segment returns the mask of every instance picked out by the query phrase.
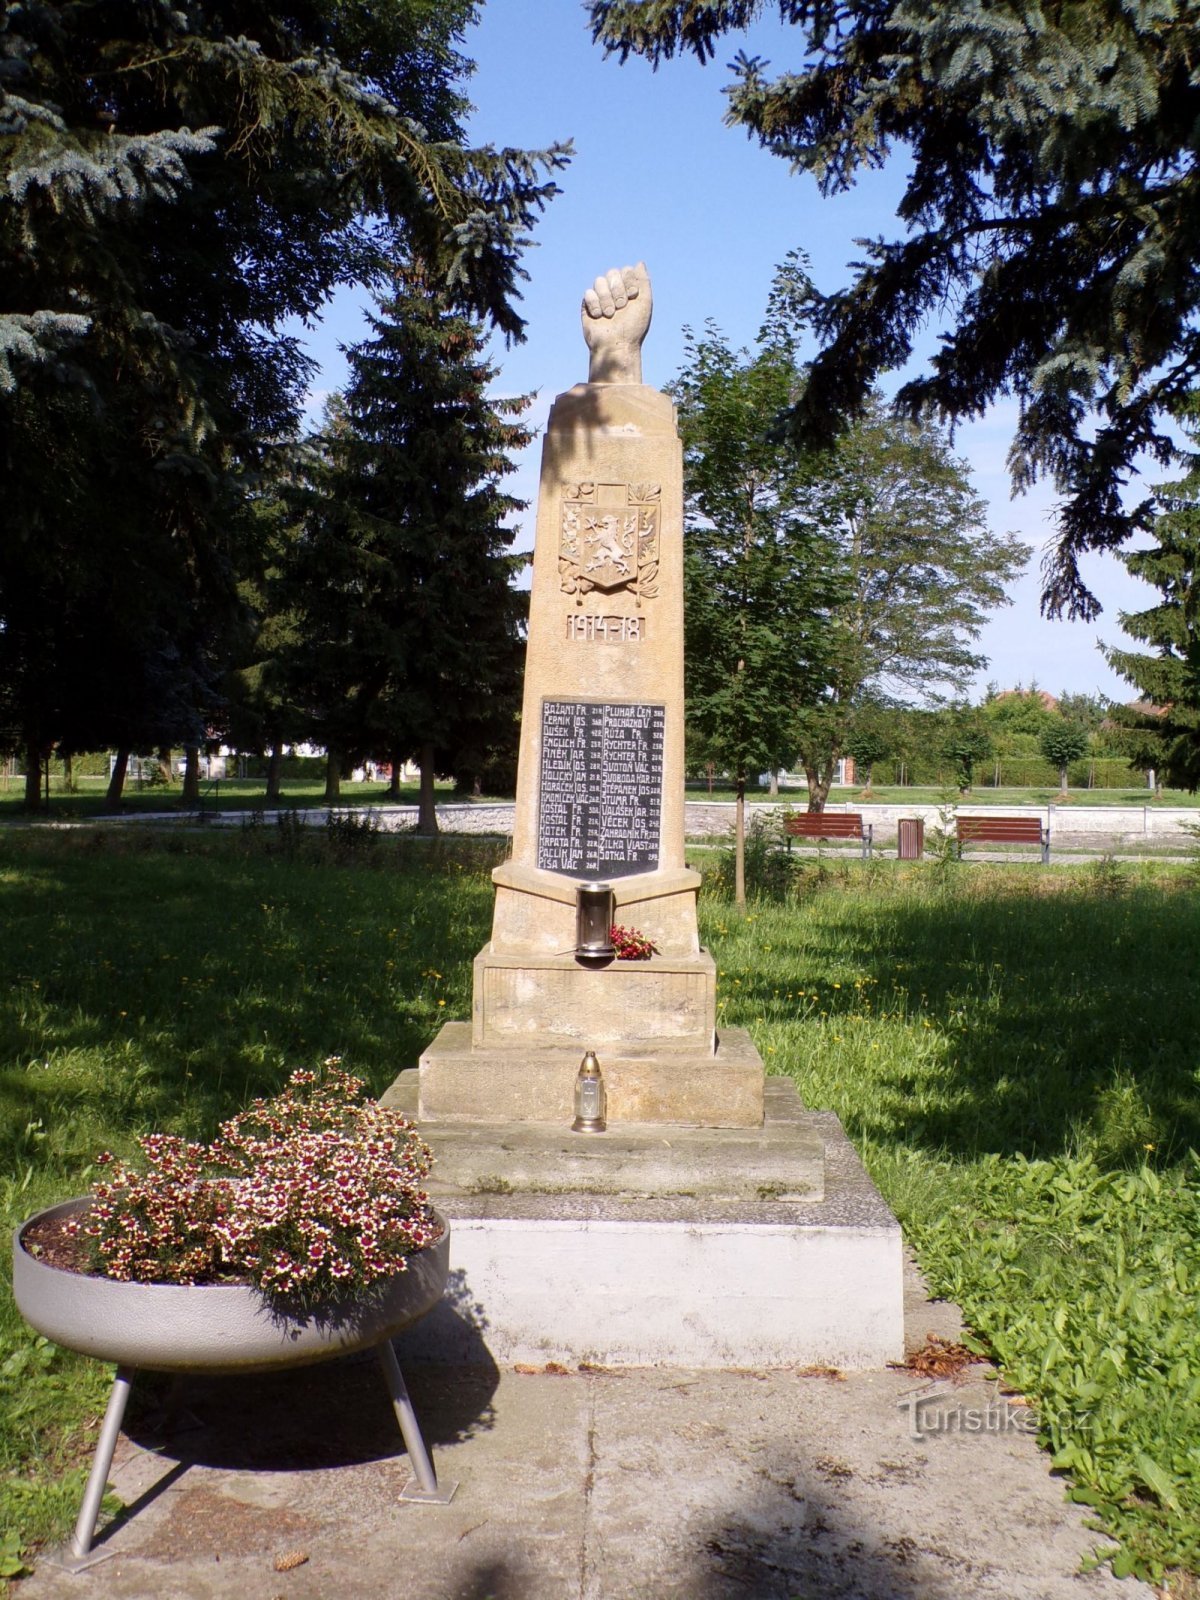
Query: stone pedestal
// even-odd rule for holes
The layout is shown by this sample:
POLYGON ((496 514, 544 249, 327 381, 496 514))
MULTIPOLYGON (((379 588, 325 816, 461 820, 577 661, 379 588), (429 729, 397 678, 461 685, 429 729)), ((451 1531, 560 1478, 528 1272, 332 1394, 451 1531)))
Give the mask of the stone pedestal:
MULTIPOLYGON (((407 1338, 411 1354, 444 1363, 478 1361, 479 1339, 499 1362, 754 1368, 771 1366, 878 1367, 903 1359, 903 1260, 901 1232, 832 1114, 804 1112, 789 1081, 767 1079, 764 1125, 750 1129, 690 1129, 637 1120, 595 1136, 508 1118, 502 1106, 492 1121, 464 1122, 422 1118, 421 1130, 436 1154, 430 1196, 452 1223, 456 1317, 430 1319, 407 1338)), ((399 1109, 417 1111, 418 1073, 404 1072, 385 1098, 399 1109)))
POLYGON ((590 1047, 610 1058, 644 1055, 648 1050, 713 1057, 715 1041, 715 965, 707 950, 693 955, 661 956, 644 961, 612 962, 602 967, 583 967, 570 955, 540 957, 524 954, 500 954, 489 944, 474 963, 473 1048, 492 1049, 518 1046, 527 1051, 572 1045, 577 1056, 590 1047))
POLYGON ((512 858, 493 873, 496 890, 492 937, 475 960, 471 1025, 448 1023, 421 1060, 421 1116, 472 1121, 499 1114, 530 1122, 570 1121, 575 1076, 584 1050, 596 1050, 604 1073, 610 1119, 735 1128, 762 1124, 762 1062, 746 1034, 716 1038, 716 965, 697 940, 696 897, 701 877, 685 865, 684 844, 682 457, 672 401, 637 382, 583 384, 558 397, 551 411, 543 451, 531 601, 512 858), (657 950, 649 960, 586 965, 575 959, 577 886, 596 879, 613 885, 616 921, 650 938, 657 950))
MULTIPOLYGON (((649 283, 643 267, 606 274, 584 298, 591 381, 557 397, 544 438, 511 861, 496 869, 492 938, 475 959, 472 1021, 451 1021, 385 1098, 416 1116, 436 1158, 431 1192, 451 1222, 458 1297, 481 1318, 461 1356, 476 1350, 480 1330, 496 1360, 728 1366, 789 1365, 870 1366, 901 1359, 903 1333, 901 1233, 832 1116, 805 1114, 790 1082, 765 1079, 762 1060, 747 1032, 716 1027, 716 966, 697 939, 696 896, 701 878, 684 861, 682 453, 670 399, 640 384, 640 341, 649 323, 649 283), (646 962, 577 960, 576 900, 580 884, 611 884, 617 922, 652 940, 657 952, 646 962), (575 1079, 585 1051, 599 1055, 607 1098, 607 1132, 571 1132, 575 1079)), ((436 1359, 459 1359, 439 1326, 436 1359)))

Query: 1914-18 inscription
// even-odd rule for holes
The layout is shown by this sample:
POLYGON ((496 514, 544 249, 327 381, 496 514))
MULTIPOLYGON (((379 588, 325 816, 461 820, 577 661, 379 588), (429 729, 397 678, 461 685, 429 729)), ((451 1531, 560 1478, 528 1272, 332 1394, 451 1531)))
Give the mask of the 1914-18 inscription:
POLYGON ((658 705, 545 700, 543 704, 538 841, 538 867, 574 875, 612 877, 653 870, 658 864, 661 812, 665 707, 658 705))

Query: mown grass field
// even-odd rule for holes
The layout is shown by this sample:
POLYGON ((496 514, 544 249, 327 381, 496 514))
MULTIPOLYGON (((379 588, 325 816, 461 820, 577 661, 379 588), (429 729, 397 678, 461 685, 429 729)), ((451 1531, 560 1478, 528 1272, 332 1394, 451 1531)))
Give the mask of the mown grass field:
MULTIPOLYGON (((1000 807, 1062 805, 1168 808, 1200 808, 1200 794, 1167 789, 1157 792, 1137 786, 1115 789, 1073 787, 1064 794, 1055 786, 994 788, 978 785, 965 795, 932 786, 876 786, 868 790, 858 786, 834 787, 828 799, 832 805, 876 804, 937 807, 960 800, 967 805, 1000 807)), ((64 789, 60 772, 52 774, 49 817, 61 820, 86 820, 104 815, 106 778, 80 775, 71 790, 64 789)), ((263 780, 232 778, 204 781, 201 786, 201 810, 207 813, 261 809, 265 805, 263 780)), ((121 810, 130 814, 183 812, 180 784, 140 784, 131 778, 124 789, 121 810)), ((342 786, 339 809, 417 805, 418 785, 403 785, 397 797, 388 796, 386 783, 345 781, 342 786)), ((284 778, 280 806, 320 810, 325 808, 323 780, 315 778, 284 778)), ((23 815, 23 779, 0 775, 0 820, 18 821, 23 815)), ((779 803, 803 810, 807 803, 806 790, 787 788, 772 797, 765 787, 749 786, 746 797, 750 804, 779 803)), ((690 780, 687 785, 687 800, 733 803, 735 790, 719 781, 711 789, 704 781, 690 780)), ((469 796, 457 792, 449 781, 436 784, 438 803, 472 803, 469 796)), ((480 803, 512 801, 510 796, 483 796, 480 803)))
MULTIPOLYGON (((1056 805, 1169 808, 1200 808, 1200 793, 1168 789, 1155 792, 1141 786, 1112 789, 1073 787, 1064 792, 1056 786, 990 787, 978 783, 968 792, 927 785, 876 785, 869 789, 856 786, 836 786, 829 793, 830 805, 872 804, 935 807, 954 805, 1011 807, 1056 805)), ((802 788, 781 788, 777 796, 771 796, 766 788, 747 788, 746 800, 751 804, 778 803, 804 810, 808 793, 802 788)), ((710 792, 706 784, 690 780, 687 786, 687 800, 733 803, 735 795, 733 788, 717 783, 710 792)))
MULTIPOLYGON (((48 814, 51 819, 70 820, 98 818, 105 814, 106 778, 79 776, 71 790, 65 789, 57 773, 51 783, 48 814)), ((251 811, 265 807, 263 779, 224 778, 202 781, 200 812, 251 811)), ((138 783, 131 778, 124 789, 120 810, 131 814, 180 812, 191 816, 196 808, 183 806, 181 784, 138 783)), ((401 785, 398 795, 390 798, 385 782, 343 782, 338 809, 409 805, 418 803, 418 784, 401 785)), ((281 800, 271 804, 301 809, 324 809, 325 782, 314 778, 284 778, 281 787, 281 800)), ((23 779, 0 780, 0 819, 18 821, 23 815, 23 779)), ((468 801, 447 782, 436 785, 438 803, 468 801)))
MULTIPOLYGON (((757 904, 742 918, 719 897, 702 898, 703 934, 719 960, 722 1018, 750 1028, 771 1070, 792 1074, 809 1106, 836 1110, 904 1224, 936 1289, 955 1297, 1012 1382, 1038 1404, 1044 1441, 1099 1517, 1118 1570, 1200 1572, 1200 1224, 1194 1149, 1200 1149, 1199 885, 1190 870, 1100 864, 1070 870, 796 861, 787 901, 757 904)), ((87 1187, 89 1162, 104 1146, 128 1153, 136 1133, 156 1125, 203 1136, 250 1095, 277 1087, 287 1069, 338 1052, 378 1090, 415 1059, 444 1017, 468 1015, 471 959, 489 931, 491 845, 459 840, 432 847, 348 828, 333 834, 259 828, 237 833, 0 832, 0 1200, 8 1227, 39 1206, 87 1187)), ((33 1338, 5 1295, 0 1303, 0 1530, 0 1572, 62 1532, 73 1514, 108 1373, 33 1338)))

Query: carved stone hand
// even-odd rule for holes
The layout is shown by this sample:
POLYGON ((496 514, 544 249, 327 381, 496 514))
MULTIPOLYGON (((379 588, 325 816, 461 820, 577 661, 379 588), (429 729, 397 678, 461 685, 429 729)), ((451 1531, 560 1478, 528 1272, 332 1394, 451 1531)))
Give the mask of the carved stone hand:
POLYGON ((590 352, 589 383, 641 384, 641 345, 650 324, 652 312, 652 294, 649 276, 643 262, 634 267, 615 268, 596 278, 594 285, 585 291, 581 309, 583 333, 590 352))

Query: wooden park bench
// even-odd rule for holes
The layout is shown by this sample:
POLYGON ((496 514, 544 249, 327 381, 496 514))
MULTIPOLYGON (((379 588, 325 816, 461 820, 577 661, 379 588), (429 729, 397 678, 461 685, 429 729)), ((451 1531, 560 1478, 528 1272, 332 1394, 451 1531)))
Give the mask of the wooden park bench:
POLYGON ((959 816, 956 820, 958 852, 961 858, 964 844, 985 842, 1009 844, 1029 844, 1041 846, 1042 864, 1048 864, 1050 843, 1049 827, 1036 817, 990 816, 959 816))
POLYGON ((860 841, 864 860, 872 854, 873 824, 865 824, 861 813, 804 812, 785 816, 784 825, 789 852, 793 836, 819 840, 852 839, 860 841))

